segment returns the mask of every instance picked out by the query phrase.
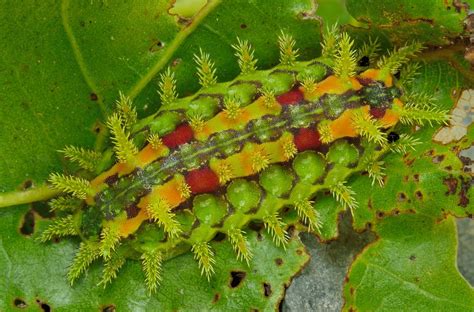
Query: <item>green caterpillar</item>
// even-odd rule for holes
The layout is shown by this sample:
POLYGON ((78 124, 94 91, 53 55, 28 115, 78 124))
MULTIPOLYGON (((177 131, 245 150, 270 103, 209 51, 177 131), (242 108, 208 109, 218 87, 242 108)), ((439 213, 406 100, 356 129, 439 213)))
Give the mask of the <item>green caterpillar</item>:
POLYGON ((376 60, 378 43, 372 42, 356 52, 349 36, 333 29, 325 32, 321 57, 307 62, 297 62, 298 51, 291 36, 283 33, 279 36, 280 65, 270 70, 257 70, 252 46, 246 41, 237 40, 235 48, 241 72, 232 82, 217 83, 214 66, 208 54, 201 51, 196 57, 199 79, 202 89, 194 95, 184 98, 177 98, 174 74, 169 69, 162 74, 159 93, 163 104, 159 111, 140 122, 130 100, 121 93, 116 110, 107 121, 113 144, 114 158, 111 152, 99 153, 74 147, 65 147, 64 154, 83 168, 98 173, 97 177, 89 181, 83 178, 54 173, 50 177, 49 182, 61 195, 49 202, 57 217, 38 239, 44 242, 56 237, 73 235, 80 236, 82 243, 67 275, 71 285, 98 258, 104 261, 102 285, 107 285, 116 275, 127 259, 141 260, 148 290, 155 293, 160 281, 162 261, 191 250, 207 280, 212 278, 215 257, 209 243, 218 233, 225 234, 232 245, 238 258, 248 263, 253 256, 244 235, 249 222, 264 224, 278 246, 284 247, 288 240, 287 225, 283 221, 283 208, 290 207, 297 213, 299 223, 310 231, 318 232, 322 222, 313 199, 318 192, 329 191, 343 207, 353 212, 357 207, 353 191, 345 182, 352 173, 366 171, 373 180, 383 186, 384 178, 382 156, 388 152, 405 152, 416 145, 417 141, 405 134, 399 135, 389 129, 399 123, 445 122, 447 113, 430 107, 432 99, 424 94, 409 94, 403 90, 412 78, 417 66, 406 66, 398 81, 393 77, 422 47, 418 44, 407 45, 376 60))

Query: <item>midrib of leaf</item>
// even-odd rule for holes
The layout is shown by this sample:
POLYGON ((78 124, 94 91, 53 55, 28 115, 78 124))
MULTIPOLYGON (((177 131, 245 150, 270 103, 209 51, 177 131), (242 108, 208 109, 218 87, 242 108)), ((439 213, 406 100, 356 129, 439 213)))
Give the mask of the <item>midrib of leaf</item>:
POLYGON ((104 119, 107 115, 107 110, 98 92, 98 88, 95 83, 90 74, 83 57, 78 44, 71 27, 69 23, 69 17, 68 13, 69 5, 69 0, 62 0, 61 9, 61 13, 62 23, 67 36, 69 42, 73 51, 75 59, 80 69, 82 75, 86 83, 90 87, 91 91, 98 95, 97 101, 104 119))
POLYGON ((133 100, 146 86, 156 75, 170 60, 173 55, 187 37, 191 34, 210 12, 220 4, 222 0, 208 0, 207 4, 194 16, 190 24, 186 25, 176 36, 164 52, 162 56, 140 80, 126 93, 133 100))
MULTIPOLYGON (((165 65, 167 64, 173 55, 188 36, 193 32, 209 13, 215 9, 223 0, 208 0, 207 4, 194 16, 192 22, 186 26, 179 32, 165 51, 163 55, 151 68, 130 90, 128 94, 132 99, 136 97, 165 65)), ((80 69, 82 75, 86 83, 92 91, 98 95, 98 103, 104 119, 107 117, 107 109, 99 94, 98 89, 87 67, 76 39, 69 23, 69 17, 68 12, 70 0, 62 0, 61 11, 61 15, 63 26, 73 51, 75 59, 80 69)), ((59 193, 45 185, 37 188, 26 191, 16 191, 0 194, 0 207, 5 207, 50 199, 59 193)))

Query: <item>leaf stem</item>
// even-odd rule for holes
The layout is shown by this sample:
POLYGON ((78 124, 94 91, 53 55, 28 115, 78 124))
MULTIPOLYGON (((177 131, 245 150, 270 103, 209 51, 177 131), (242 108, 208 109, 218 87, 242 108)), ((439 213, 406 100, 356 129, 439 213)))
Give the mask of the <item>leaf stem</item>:
POLYGON ((153 67, 129 90, 128 95, 133 100, 146 86, 153 78, 169 61, 181 44, 197 27, 202 21, 214 8, 220 4, 222 0, 208 0, 207 4, 195 15, 191 23, 185 26, 176 36, 153 67))
POLYGON ((51 188, 47 184, 39 187, 28 190, 22 191, 14 191, 0 194, 0 208, 5 207, 23 204, 50 199, 60 192, 51 188))

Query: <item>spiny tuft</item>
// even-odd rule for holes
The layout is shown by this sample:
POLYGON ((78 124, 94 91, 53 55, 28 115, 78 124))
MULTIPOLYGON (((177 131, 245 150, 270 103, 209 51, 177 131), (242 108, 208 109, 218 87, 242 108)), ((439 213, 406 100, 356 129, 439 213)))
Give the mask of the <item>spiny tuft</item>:
POLYGON ((51 225, 49 225, 47 229, 41 233, 41 234, 37 239, 42 242, 46 242, 54 238, 58 238, 60 237, 72 235, 72 236, 79 235, 79 230, 78 232, 76 221, 71 214, 70 216, 55 219, 51 225))
POLYGON ((107 125, 111 132, 112 136, 112 140, 114 145, 114 149, 117 159, 122 163, 133 162, 134 157, 138 152, 137 148, 131 139, 129 139, 129 134, 123 126, 123 120, 120 114, 114 113, 108 118, 107 125))
POLYGON ((247 40, 241 40, 237 37, 238 43, 231 46, 236 50, 235 56, 238 58, 238 63, 242 74, 244 75, 256 71, 256 65, 257 61, 254 57, 254 51, 251 46, 247 40))
POLYGON ((385 145, 387 141, 386 137, 382 131, 384 127, 379 121, 375 119, 370 115, 362 110, 356 110, 353 114, 352 122, 357 133, 362 137, 366 138, 369 142, 374 142, 381 145, 385 145))
POLYGON ((145 274, 145 280, 146 284, 149 294, 156 293, 157 288, 161 281, 161 269, 163 260, 162 253, 157 249, 152 249, 145 252, 141 255, 142 265, 142 269, 145 274))
POLYGON ((287 137, 283 139, 282 144, 283 154, 286 160, 290 160, 291 159, 296 155, 298 151, 296 146, 294 142, 292 137, 287 137))
POLYGON ((204 119, 203 118, 200 114, 196 114, 188 117, 189 123, 194 132, 200 132, 203 130, 205 123, 204 119))
POLYGON ((274 107, 278 104, 275 97, 275 92, 271 89, 267 87, 263 87, 260 91, 262 95, 264 102, 265 107, 269 109, 275 108, 274 107))
POLYGON ((79 208, 81 203, 80 200, 71 196, 60 196, 62 197, 55 198, 49 201, 49 206, 51 211, 71 211, 76 209, 79 208))
POLYGON ((105 262, 101 281, 99 282, 98 286, 102 285, 105 289, 107 285, 107 284, 117 277, 117 274, 120 268, 125 264, 126 260, 123 256, 115 254, 112 256, 105 262))
POLYGON ((241 112, 240 104, 238 99, 234 96, 226 96, 224 100, 224 108, 223 110, 229 120, 236 120, 239 116, 241 112))
POLYGON ((209 87, 217 83, 216 70, 214 67, 214 62, 211 61, 209 54, 205 53, 200 49, 200 55, 195 54, 194 57, 195 61, 198 66, 197 73, 199 78, 199 82, 202 87, 205 88, 209 87))
POLYGON ((280 51, 280 63, 283 65, 289 66, 293 66, 297 59, 299 55, 299 50, 294 48, 296 43, 292 36, 287 34, 282 30, 281 33, 278 38, 278 42, 280 51))
POLYGON ((159 136, 158 134, 152 133, 154 134, 150 134, 147 138, 147 141, 151 146, 153 150, 157 150, 163 146, 163 144, 162 140, 159 136))
POLYGON ((121 92, 119 92, 119 100, 117 100, 116 104, 118 113, 120 116, 123 122, 123 126, 128 130, 130 130, 135 123, 136 125, 137 119, 137 113, 134 106, 133 106, 131 98, 125 95, 121 92))
POLYGON ((352 216, 354 216, 354 211, 358 206, 358 204, 354 197, 355 193, 349 186, 345 185, 345 182, 338 182, 331 186, 329 189, 334 198, 346 209, 349 208, 351 212, 352 216))
POLYGON ((63 149, 60 152, 64 153, 65 156, 72 161, 78 163, 81 168, 88 170, 94 170, 97 166, 101 158, 101 154, 97 152, 79 147, 72 146, 68 146, 63 149))
POLYGON ((263 217, 264 224, 264 228, 265 227, 272 237, 274 243, 278 246, 282 245, 285 249, 288 242, 289 238, 288 234, 284 228, 286 225, 282 221, 280 217, 277 212, 274 213, 270 213, 263 217))
POLYGON ((231 165, 227 163, 223 162, 221 163, 220 163, 216 170, 217 176, 218 174, 220 184, 223 185, 230 181, 234 176, 233 174, 231 165))
POLYGON ((170 237, 178 237, 182 231, 179 223, 176 219, 175 214, 171 212, 171 207, 165 199, 156 199, 147 206, 147 211, 152 219, 159 224, 170 237))
POLYGON ((249 248, 248 243, 245 237, 245 232, 237 228, 230 228, 227 233, 232 246, 234 250, 237 254, 237 258, 240 260, 245 260, 249 266, 249 261, 250 261, 252 257, 252 253, 250 249, 249 248))
POLYGON ((210 246, 207 242, 194 243, 191 249, 194 254, 194 258, 198 261, 199 266, 201 269, 201 275, 205 274, 209 282, 212 274, 214 274, 214 269, 213 267, 215 263, 214 254, 210 246))
POLYGON ((267 168, 270 163, 270 158, 269 156, 263 147, 257 147, 254 152, 251 159, 252 164, 252 168, 255 172, 259 172, 266 168, 267 168))
POLYGON ((79 249, 75 256, 72 264, 69 269, 67 274, 67 278, 71 286, 72 286, 75 281, 85 272, 92 262, 99 258, 100 254, 100 246, 98 242, 94 241, 82 241, 80 245, 79 249))
POLYGON ((409 61, 410 57, 412 57, 423 49, 423 47, 420 43, 414 42, 416 43, 409 44, 391 52, 387 55, 382 57, 377 63, 377 67, 383 72, 393 74, 400 70, 401 67, 409 61))
POLYGON ((321 227, 320 219, 317 211, 315 210, 313 201, 305 200, 299 200, 294 203, 294 206, 299 216, 308 227, 308 231, 313 231, 315 230, 319 232, 321 227))
POLYGON ((169 105, 177 99, 176 85, 176 81, 174 72, 172 72, 169 66, 165 72, 160 74, 160 81, 158 84, 159 89, 158 92, 163 106, 164 105, 169 105))
POLYGON ((100 255, 106 260, 111 258, 113 252, 119 244, 121 238, 119 229, 117 225, 110 224, 103 227, 100 236, 100 255))
POLYGON ((81 199, 85 199, 88 195, 93 193, 90 182, 82 178, 71 176, 67 176, 62 174, 56 173, 52 173, 49 178, 49 181, 53 186, 56 189, 63 192, 69 193, 75 197, 81 199))
POLYGON ((323 57, 332 58, 336 55, 337 44, 340 36, 337 24, 334 24, 331 28, 327 27, 324 32, 321 45, 322 47, 322 55, 323 57))
POLYGON ((353 49, 353 45, 354 43, 347 33, 343 33, 340 37, 338 42, 337 51, 335 55, 334 66, 333 68, 335 76, 342 78, 347 78, 352 77, 356 74, 357 64, 356 52, 353 49))

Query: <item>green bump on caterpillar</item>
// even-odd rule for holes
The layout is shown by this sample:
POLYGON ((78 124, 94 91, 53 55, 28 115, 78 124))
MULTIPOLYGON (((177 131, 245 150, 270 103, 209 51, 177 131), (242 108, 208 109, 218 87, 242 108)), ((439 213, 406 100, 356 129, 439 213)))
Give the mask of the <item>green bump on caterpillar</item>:
POLYGON ((50 201, 51 209, 65 215, 55 220, 38 238, 43 242, 53 238, 74 235, 80 236, 82 241, 67 275, 71 285, 85 272, 91 263, 100 259, 104 262, 103 276, 99 284, 105 286, 115 278, 130 254, 140 255, 132 259, 141 261, 146 285, 150 294, 157 291, 161 281, 162 265, 168 258, 187 251, 192 251, 202 273, 209 281, 213 276, 216 259, 210 243, 218 233, 225 234, 233 248, 238 259, 250 265, 253 253, 245 236, 249 222, 261 223, 271 235, 276 245, 285 248, 290 238, 283 217, 285 207, 293 208, 301 225, 314 233, 318 233, 324 221, 318 213, 318 204, 314 199, 319 192, 329 191, 342 207, 354 213, 358 206, 354 192, 347 183, 347 178, 354 173, 366 171, 373 182, 383 186, 385 174, 381 157, 389 152, 404 153, 416 147, 418 141, 403 132, 395 142, 388 142, 386 131, 399 122, 410 125, 447 121, 446 112, 433 108, 434 98, 425 94, 410 94, 403 90, 415 77, 418 65, 405 65, 422 47, 418 44, 407 45, 380 58, 378 41, 371 40, 356 52, 352 38, 334 28, 326 30, 322 43, 322 57, 300 63, 295 40, 284 31, 279 35, 280 65, 270 70, 258 70, 253 48, 248 41, 238 38, 233 46, 241 74, 232 81, 217 83, 216 69, 210 55, 201 50, 194 56, 201 90, 192 96, 177 98, 175 73, 169 67, 161 74, 158 93, 162 102, 161 110, 140 121, 130 99, 120 92, 116 110, 107 121, 113 146, 102 154, 75 147, 67 147, 62 151, 68 159, 76 162, 83 168, 100 174, 92 181, 56 173, 51 174, 50 182, 62 195, 50 201), (362 67, 358 61, 365 56, 372 68, 362 67), (391 74, 401 70, 401 78, 397 83, 391 74), (128 237, 132 234, 141 239, 133 241, 128 237), (116 162, 110 157, 113 149, 116 162))

